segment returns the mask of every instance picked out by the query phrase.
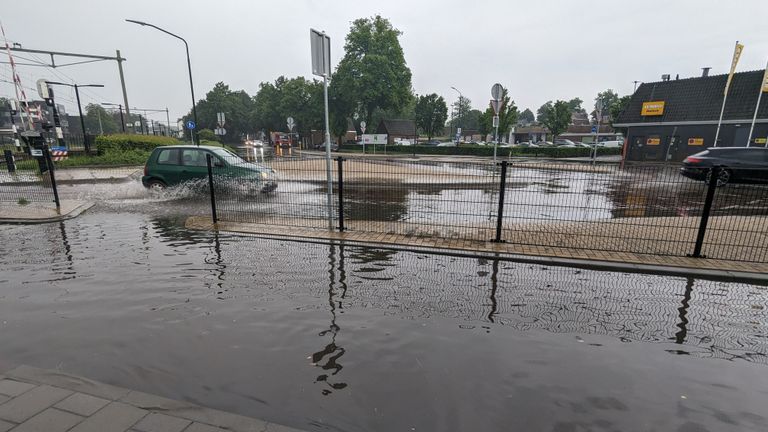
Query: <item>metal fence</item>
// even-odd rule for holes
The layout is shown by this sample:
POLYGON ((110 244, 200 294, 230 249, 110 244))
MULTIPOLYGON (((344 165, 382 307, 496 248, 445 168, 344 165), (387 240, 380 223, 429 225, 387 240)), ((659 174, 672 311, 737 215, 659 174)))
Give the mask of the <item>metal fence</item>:
POLYGON ((284 158, 265 163, 272 177, 262 179, 252 173, 253 166, 233 167, 212 167, 217 215, 220 220, 306 228, 320 228, 463 241, 495 241, 525 246, 534 252, 543 249, 575 250, 657 255, 705 257, 737 261, 768 262, 768 185, 731 182, 718 188, 715 182, 697 181, 681 176, 677 164, 607 164, 551 160, 510 160, 499 164, 366 158, 334 159, 331 168, 333 183, 330 209, 328 205, 325 160, 321 158, 284 158), (264 186, 275 180, 278 189, 264 186))
POLYGON ((45 147, 41 157, 34 157, 21 153, 15 153, 9 150, 4 150, 0 162, 0 202, 14 202, 20 205, 24 205, 29 202, 50 202, 59 207, 59 198, 54 170, 48 168, 54 166, 50 152, 45 147))

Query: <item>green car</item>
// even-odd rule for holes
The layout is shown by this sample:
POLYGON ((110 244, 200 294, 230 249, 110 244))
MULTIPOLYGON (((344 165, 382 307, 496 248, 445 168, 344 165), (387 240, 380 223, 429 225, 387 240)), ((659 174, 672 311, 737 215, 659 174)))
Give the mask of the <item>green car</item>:
POLYGON ((142 184, 147 188, 155 190, 190 182, 201 182, 207 179, 208 172, 207 165, 207 155, 211 155, 212 168, 215 182, 219 183, 223 181, 228 185, 250 192, 273 192, 277 187, 277 175, 275 170, 263 165, 246 161, 239 156, 223 148, 207 146, 193 146, 179 145, 158 147, 154 149, 145 166, 142 184))

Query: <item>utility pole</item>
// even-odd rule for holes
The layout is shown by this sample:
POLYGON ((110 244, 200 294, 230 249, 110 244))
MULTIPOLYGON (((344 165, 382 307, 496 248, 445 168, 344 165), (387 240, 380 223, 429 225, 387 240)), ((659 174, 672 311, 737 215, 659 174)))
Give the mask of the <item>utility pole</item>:
POLYGON ((121 57, 120 50, 116 50, 116 60, 118 64, 119 73, 121 84, 122 91, 123 95, 123 101, 126 111, 127 116, 130 118, 130 111, 126 88, 122 63, 126 59, 121 57))

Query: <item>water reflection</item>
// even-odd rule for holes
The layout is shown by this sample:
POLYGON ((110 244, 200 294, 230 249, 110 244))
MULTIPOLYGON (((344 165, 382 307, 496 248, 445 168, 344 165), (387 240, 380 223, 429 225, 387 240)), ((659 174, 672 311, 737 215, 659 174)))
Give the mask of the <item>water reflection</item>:
POLYGON ((344 247, 330 244, 328 257, 329 261, 328 273, 329 277, 328 292, 328 302, 331 318, 329 328, 320 332, 319 336, 324 338, 330 334, 331 341, 322 349, 309 356, 313 365, 325 371, 316 377, 315 382, 322 382, 328 387, 322 390, 322 395, 330 395, 335 390, 345 389, 349 384, 339 381, 335 377, 344 368, 338 361, 346 352, 344 348, 337 345, 336 340, 341 329, 337 322, 337 309, 343 309, 343 303, 340 299, 337 304, 336 296, 337 276, 338 271, 338 286, 341 290, 343 298, 347 290, 347 280, 344 264, 344 247), (337 248, 339 254, 338 265, 336 259, 337 248))
POLYGON ((675 335, 675 342, 678 344, 684 344, 688 332, 687 328, 688 322, 687 315, 692 292, 695 281, 695 279, 688 277, 680 308, 678 308, 680 321, 677 325, 680 330, 675 335))

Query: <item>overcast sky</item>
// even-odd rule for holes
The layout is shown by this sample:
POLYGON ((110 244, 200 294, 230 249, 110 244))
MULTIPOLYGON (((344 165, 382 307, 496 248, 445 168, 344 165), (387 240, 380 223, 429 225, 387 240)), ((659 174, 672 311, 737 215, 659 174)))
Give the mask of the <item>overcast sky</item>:
MULTIPOLYGON (((112 55, 119 49, 124 57, 129 102, 133 108, 170 108, 172 120, 187 112, 191 106, 183 43, 152 29, 124 22, 125 17, 147 21, 187 38, 190 46, 196 94, 199 100, 218 80, 254 95, 261 81, 271 81, 280 75, 310 77, 309 27, 325 30, 331 37, 334 66, 343 53, 344 38, 353 19, 381 14, 403 33, 400 39, 417 94, 438 93, 451 102, 458 96, 451 86, 455 86, 471 99, 475 108, 486 108, 493 82, 504 84, 519 107, 535 109, 548 100, 579 97, 591 104, 597 92, 610 87, 622 95, 633 92, 633 81, 657 81, 663 72, 682 77, 698 76, 702 66, 712 66, 712 74, 727 73, 736 39, 746 45, 737 70, 764 69, 768 55, 768 0, 745 0, 729 2, 696 0, 590 1, 343 0, 215 0, 135 0, 124 2, 99 0, 5 0, 0 16, 9 41, 22 43, 24 48, 112 55)), ((83 102, 122 102, 116 64, 105 62, 56 69, 22 66, 18 69, 25 85, 32 88, 37 78, 104 84, 106 88, 83 91, 83 102)), ((76 111, 73 93, 67 89, 58 94, 70 113, 76 111)), ((0 81, 0 96, 12 96, 12 85, 0 81)), ((0 64, 0 80, 10 80, 10 66, 0 64)))

